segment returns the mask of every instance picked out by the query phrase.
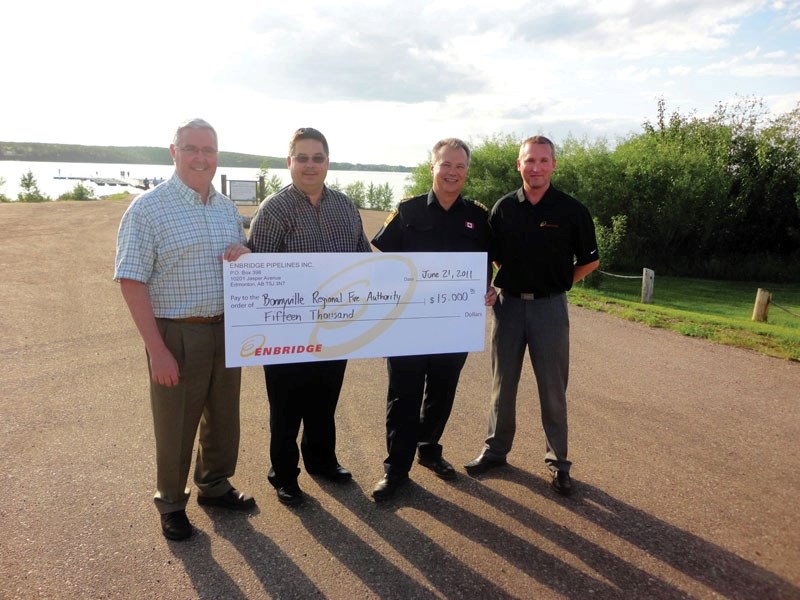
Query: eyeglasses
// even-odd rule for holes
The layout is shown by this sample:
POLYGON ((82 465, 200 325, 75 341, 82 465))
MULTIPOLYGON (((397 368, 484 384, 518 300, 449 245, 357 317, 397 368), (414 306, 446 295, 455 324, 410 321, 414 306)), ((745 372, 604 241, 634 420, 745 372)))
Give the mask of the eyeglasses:
POLYGON ((207 157, 212 157, 218 155, 218 150, 215 148, 206 146, 201 148, 192 145, 188 145, 179 148, 180 151, 189 154, 202 154, 207 157))
POLYGON ((306 163, 310 160, 317 164, 321 164, 327 160, 327 156, 322 153, 311 156, 306 155, 300 154, 302 155, 291 156, 295 161, 302 164, 306 163))

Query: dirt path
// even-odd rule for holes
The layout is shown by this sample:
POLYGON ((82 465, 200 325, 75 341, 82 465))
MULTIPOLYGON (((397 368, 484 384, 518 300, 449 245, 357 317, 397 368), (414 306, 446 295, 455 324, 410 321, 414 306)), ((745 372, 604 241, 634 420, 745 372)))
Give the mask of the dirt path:
MULTIPOLYGON (((578 489, 570 500, 554 496, 548 488, 542 458, 543 442, 529 368, 520 389, 517 439, 508 468, 477 481, 462 474, 451 484, 418 467, 412 470, 413 485, 387 506, 375 506, 368 494, 382 472, 386 367, 380 359, 350 362, 338 415, 339 459, 355 473, 355 482, 342 488, 300 475, 310 501, 297 510, 280 505, 266 482, 268 429, 262 370, 244 369, 242 405, 242 441, 237 486, 256 495, 261 510, 250 516, 221 514, 190 501, 188 512, 199 533, 185 544, 165 541, 151 499, 154 476, 153 446, 143 349, 112 277, 115 233, 126 202, 89 202, 34 205, 0 204, 2 284, 0 322, 0 454, 5 460, 0 521, 0 598, 556 598, 800 598, 800 529, 797 525, 800 484, 800 365, 684 337, 579 309, 572 308, 571 452, 578 489)), ((471 354, 444 442, 447 457, 458 465, 475 457, 485 433, 489 375, 488 352, 471 354)), ((365 211, 365 229, 373 234, 384 215, 365 211)))

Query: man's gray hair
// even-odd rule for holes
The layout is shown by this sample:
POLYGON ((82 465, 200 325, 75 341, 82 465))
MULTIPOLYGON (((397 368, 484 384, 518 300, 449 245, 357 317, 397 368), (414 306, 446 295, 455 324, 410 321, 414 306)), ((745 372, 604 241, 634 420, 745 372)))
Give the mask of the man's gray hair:
POLYGON ((180 138, 184 131, 188 129, 207 129, 211 131, 214 137, 215 142, 218 146, 218 138, 215 129, 205 120, 198 118, 195 118, 182 122, 178 127, 175 132, 173 140, 173 144, 177 146, 180 138))
POLYGON ((467 160, 467 165, 469 165, 471 152, 467 144, 463 141, 457 138, 446 138, 437 142, 432 149, 431 154, 431 164, 436 164, 439 158, 439 153, 442 148, 447 147, 458 149, 463 149, 466 154, 467 160))

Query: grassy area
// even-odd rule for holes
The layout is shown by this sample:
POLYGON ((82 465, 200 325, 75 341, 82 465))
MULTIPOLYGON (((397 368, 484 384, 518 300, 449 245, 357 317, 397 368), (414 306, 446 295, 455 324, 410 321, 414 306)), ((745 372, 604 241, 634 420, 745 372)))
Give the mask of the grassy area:
POLYGON ((768 355, 800 362, 800 285, 717 281, 656 276, 652 303, 648 305, 640 303, 641 279, 620 279, 601 275, 599 290, 579 285, 570 292, 570 302, 575 305, 610 313, 626 319, 672 330, 682 334, 749 349, 768 355), (773 295, 766 324, 750 321, 758 287, 766 289, 773 295))

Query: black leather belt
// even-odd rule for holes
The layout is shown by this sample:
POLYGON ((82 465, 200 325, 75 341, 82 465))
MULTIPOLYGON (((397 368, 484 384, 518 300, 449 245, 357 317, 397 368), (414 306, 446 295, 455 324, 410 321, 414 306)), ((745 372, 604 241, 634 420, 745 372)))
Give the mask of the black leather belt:
POLYGON ((562 293, 545 293, 523 292, 517 292, 505 289, 503 289, 502 293, 509 296, 523 300, 537 300, 541 299, 548 298, 560 295, 562 293))

